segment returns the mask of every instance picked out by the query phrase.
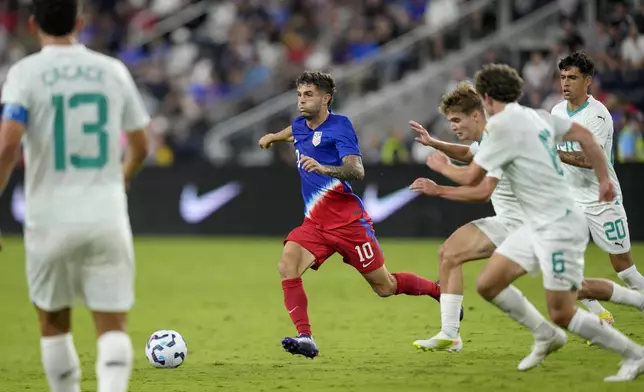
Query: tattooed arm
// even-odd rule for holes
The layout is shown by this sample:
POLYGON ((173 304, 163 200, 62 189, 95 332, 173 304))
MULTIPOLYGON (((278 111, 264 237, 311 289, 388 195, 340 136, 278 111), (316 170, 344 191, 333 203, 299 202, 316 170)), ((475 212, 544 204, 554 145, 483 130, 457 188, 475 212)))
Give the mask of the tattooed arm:
POLYGON ((361 157, 357 155, 347 155, 342 158, 343 165, 337 166, 321 165, 313 158, 306 156, 302 156, 300 160, 301 165, 304 170, 310 172, 315 172, 342 180, 346 180, 350 181, 355 180, 362 180, 364 177, 364 168, 362 162, 361 157))
POLYGON ((562 162, 570 165, 583 168, 592 169, 592 165, 586 156, 584 152, 580 151, 564 151, 558 150, 559 156, 562 162))
POLYGON ((357 155, 348 155, 342 158, 343 164, 342 166, 323 166, 324 170, 323 174, 343 180, 362 180, 364 177, 364 168, 362 162, 361 157, 357 155))
MULTIPOLYGON (((586 151, 580 143, 571 143, 571 140, 568 140, 565 144, 565 148, 560 148, 559 155, 563 163, 583 168, 592 169, 591 159, 589 159, 590 154, 586 151)), ((592 134, 595 141, 601 147, 605 146, 609 138, 611 138, 613 125, 612 119, 604 116, 597 115, 587 121, 584 127, 592 134)), ((567 139, 571 139, 570 134, 576 132, 570 128, 562 135, 563 139, 567 139)), ((586 149, 592 144, 590 140, 586 140, 586 149)), ((586 135, 586 133, 577 130, 576 134, 586 135)))

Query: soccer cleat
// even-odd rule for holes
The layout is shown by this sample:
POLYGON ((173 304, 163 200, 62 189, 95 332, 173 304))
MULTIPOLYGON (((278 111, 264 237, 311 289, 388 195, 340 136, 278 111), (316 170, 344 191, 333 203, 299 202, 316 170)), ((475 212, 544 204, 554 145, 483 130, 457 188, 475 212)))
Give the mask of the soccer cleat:
POLYGON ((285 350, 290 353, 294 355, 298 354, 311 359, 315 358, 319 353, 317 346, 311 336, 303 334, 301 334, 294 338, 292 337, 287 337, 282 340, 282 345, 285 350))
POLYGON ((644 373, 644 358, 637 359, 626 359, 621 362, 621 366, 617 374, 612 376, 607 377, 603 380, 606 382, 622 382, 635 380, 639 375, 644 373))
POLYGON ((614 316, 608 311, 606 311, 597 316, 602 320, 606 322, 610 325, 612 325, 615 321, 614 316))
POLYGON ((531 353, 520 362, 518 366, 518 370, 525 371, 537 366, 543 362, 546 356, 556 351, 565 345, 567 341, 567 335, 562 329, 556 329, 555 334, 550 340, 536 340, 533 344, 531 353))
MULTIPOLYGON (((607 323, 607 324, 612 325, 615 321, 614 316, 608 311, 607 311, 598 315, 599 318, 607 323)), ((592 346, 594 344, 589 340, 587 340, 586 343, 588 346, 592 346)))
POLYGON ((436 351, 459 352, 462 350, 463 344, 460 335, 453 339, 446 334, 442 331, 438 333, 438 334, 431 338, 426 340, 416 340, 413 344, 415 347, 424 351, 436 351))

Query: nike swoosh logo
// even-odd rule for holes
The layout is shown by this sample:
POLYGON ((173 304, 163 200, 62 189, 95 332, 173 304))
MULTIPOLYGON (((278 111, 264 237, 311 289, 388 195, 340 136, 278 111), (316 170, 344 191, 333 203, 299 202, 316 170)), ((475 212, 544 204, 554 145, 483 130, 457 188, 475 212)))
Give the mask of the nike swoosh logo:
POLYGON ((287 312, 289 313, 290 314, 296 310, 296 309, 300 307, 298 306, 295 307, 287 312))
POLYGON ((191 184, 184 186, 179 200, 180 214, 183 219, 188 223, 198 223, 204 220, 222 207, 236 197, 241 193, 241 185, 237 182, 230 182, 224 185, 199 196, 197 192, 197 187, 191 184))
POLYGON ((375 224, 386 219, 398 210, 413 200, 418 196, 418 193, 411 191, 406 187, 381 198, 378 198, 377 191, 377 185, 371 184, 366 187, 362 198, 365 209, 375 224))
POLYGON ((374 259, 373 259, 367 263, 363 263, 362 266, 364 268, 368 267, 372 262, 373 264, 374 259))

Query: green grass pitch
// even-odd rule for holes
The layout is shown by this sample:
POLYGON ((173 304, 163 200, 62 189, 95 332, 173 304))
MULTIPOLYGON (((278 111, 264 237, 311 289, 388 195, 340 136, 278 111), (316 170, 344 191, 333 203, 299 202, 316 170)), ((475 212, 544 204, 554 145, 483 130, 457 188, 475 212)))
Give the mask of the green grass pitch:
MULTIPOLYGON (((322 355, 312 361, 285 353, 279 344, 282 338, 295 332, 283 305, 280 281, 276 268, 281 250, 281 238, 198 238, 137 238, 137 303, 131 315, 129 326, 135 349, 135 362, 130 390, 138 392, 179 391, 191 392, 212 391, 433 391, 541 391, 625 391, 644 390, 644 377, 632 384, 608 385, 601 380, 618 369, 619 356, 585 344, 571 335, 568 345, 538 368, 526 373, 516 372, 516 365, 530 350, 532 336, 495 308, 481 300, 474 290, 475 278, 484 262, 471 263, 465 267, 466 294, 465 301, 466 312, 462 330, 465 348, 460 354, 419 352, 411 345, 414 339, 427 337, 438 331, 440 324, 439 305, 433 299, 402 296, 383 299, 377 297, 357 273, 336 255, 317 272, 309 271, 304 276, 313 330, 322 355), (166 328, 178 330, 188 342, 189 351, 186 363, 176 370, 153 369, 144 358, 144 343, 153 331, 166 328)), ((0 279, 1 317, 3 321, 2 358, 0 362, 0 391, 48 391, 41 368, 36 317, 27 297, 24 268, 24 250, 20 238, 5 239, 5 251, 0 254, 0 279)), ((390 271, 413 271, 433 279, 437 277, 436 257, 439 241, 383 239, 382 244, 390 271)), ((95 390, 94 360, 96 351, 94 331, 87 311, 79 306, 73 316, 75 341, 83 366, 82 391, 95 390)), ((643 314, 631 309, 608 304, 616 319, 616 326, 637 341, 644 343, 643 314)), ((616 278, 606 256, 592 245, 587 253, 586 276, 616 278)), ((543 312, 544 294, 540 280, 527 277, 518 282, 520 288, 543 312)), ((635 259, 644 268, 644 243, 634 246, 635 259)))

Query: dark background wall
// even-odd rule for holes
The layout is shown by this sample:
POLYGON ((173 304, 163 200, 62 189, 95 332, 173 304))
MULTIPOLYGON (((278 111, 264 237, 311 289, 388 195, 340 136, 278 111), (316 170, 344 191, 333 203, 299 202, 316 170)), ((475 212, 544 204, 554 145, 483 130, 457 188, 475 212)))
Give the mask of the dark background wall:
MULTIPOLYGON (((301 199, 299 177, 293 168, 283 167, 247 168, 217 168, 210 166, 201 165, 170 168, 148 168, 141 172, 132 184, 129 199, 130 214, 133 230, 137 234, 198 235, 215 235, 222 234, 239 235, 284 236, 303 220, 303 203, 301 199)), ((417 177, 426 176, 444 184, 447 180, 435 175, 423 166, 387 166, 383 167, 366 167, 366 180, 354 183, 354 191, 363 199, 367 210, 374 219, 378 236, 409 237, 447 237, 459 226, 471 220, 493 214, 491 204, 458 203, 435 198, 415 197, 405 190, 417 177)), ((616 165, 623 193, 633 240, 644 240, 644 208, 640 202, 644 197, 644 186, 638 175, 644 172, 644 164, 616 165)), ((20 233, 24 205, 22 197, 22 173, 16 172, 8 188, 0 198, 0 229, 5 233, 20 233)))

